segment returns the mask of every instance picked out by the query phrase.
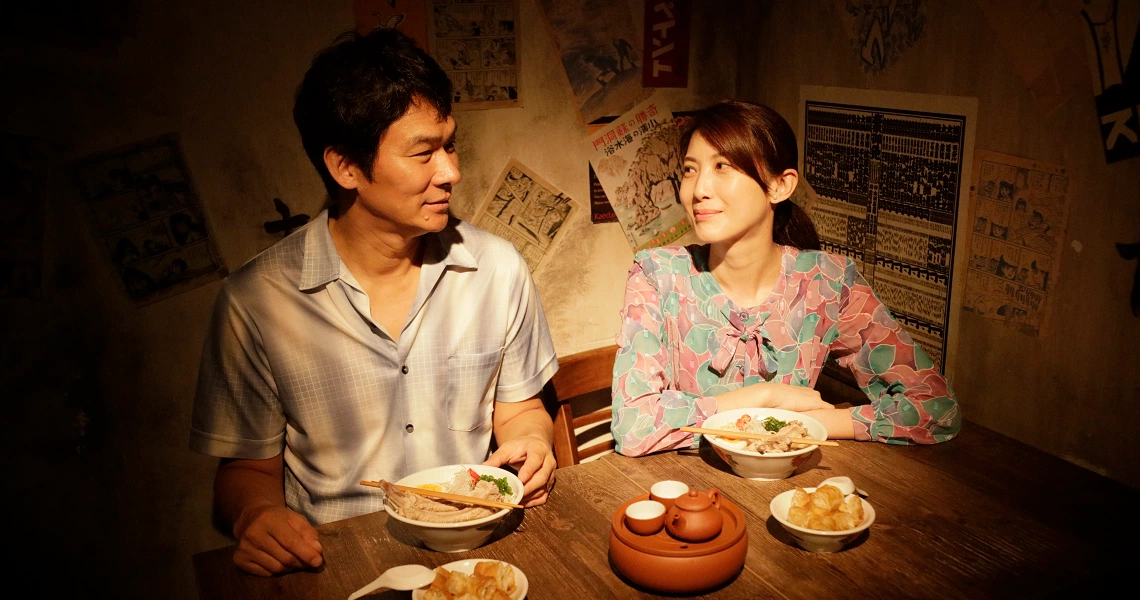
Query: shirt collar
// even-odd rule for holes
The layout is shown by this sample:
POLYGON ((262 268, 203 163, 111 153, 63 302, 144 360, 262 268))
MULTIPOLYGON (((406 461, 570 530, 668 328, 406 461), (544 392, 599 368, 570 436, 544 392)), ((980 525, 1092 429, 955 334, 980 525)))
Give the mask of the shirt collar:
MULTIPOLYGON (((338 279, 343 278, 355 285, 356 281, 345 266, 337 251, 328 228, 328 214, 326 209, 313 219, 305 232, 304 257, 302 271, 298 287, 302 291, 308 291, 320 287, 338 279)), ((477 269, 477 262, 463 243, 462 236, 456 228, 458 220, 453 218, 441 232, 425 234, 424 266, 433 265, 441 271, 451 266, 470 269, 477 269)))

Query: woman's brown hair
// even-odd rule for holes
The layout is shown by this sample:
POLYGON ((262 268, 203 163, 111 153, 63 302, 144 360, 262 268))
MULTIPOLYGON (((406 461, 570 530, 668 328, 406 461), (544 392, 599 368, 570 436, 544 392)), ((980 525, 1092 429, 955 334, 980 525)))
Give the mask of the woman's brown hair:
MULTIPOLYGON (((765 192, 769 192, 769 182, 788 169, 798 169, 798 147, 793 130, 784 118, 768 106, 737 100, 727 100, 715 104, 695 113, 681 131, 680 144, 682 153, 686 152, 692 136, 698 134, 737 169, 756 181, 765 192)), ((789 199, 775 205, 772 239, 778 244, 791 246, 804 250, 820 250, 819 237, 807 213, 789 199)))

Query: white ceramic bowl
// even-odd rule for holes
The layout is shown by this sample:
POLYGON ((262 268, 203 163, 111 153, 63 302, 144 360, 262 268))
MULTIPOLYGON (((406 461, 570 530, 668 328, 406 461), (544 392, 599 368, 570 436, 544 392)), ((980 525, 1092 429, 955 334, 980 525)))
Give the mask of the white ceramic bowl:
MULTIPOLYGON (((819 446, 813 445, 801 449, 779 453, 761 453, 744 450, 745 443, 741 441, 731 441, 715 435, 706 435, 713 448, 721 458, 727 462, 735 473, 742 477, 757 480, 768 481, 788 478, 799 465, 806 461, 819 446)), ((804 424, 812 438, 819 440, 827 440, 827 428, 818 421, 804 414, 780 409, 762 408, 741 408, 718 413, 707 419, 703 424, 702 428, 719 429, 734 422, 746 413, 757 419, 762 419, 771 416, 784 421, 799 420, 804 424)))
MULTIPOLYGON (((801 548, 813 552, 826 553, 837 552, 860 536, 862 532, 868 529, 875 520, 875 511, 869 502, 861 497, 864 514, 864 520, 859 526, 851 529, 838 531, 821 531, 809 529, 791 524, 787 520, 788 511, 791 505, 791 499, 795 489, 778 494, 770 503, 770 511, 772 515, 790 534, 801 548)), ((814 492, 816 487, 802 488, 809 493, 814 492)))
MULTIPOLYGON (((470 550, 483 544, 492 534, 504 517, 512 510, 504 508, 487 517, 459 523, 434 523, 407 518, 398 513, 385 501, 385 509, 390 517, 404 523, 414 536, 430 549, 443 552, 456 552, 470 550)), ((419 471, 394 483, 401 485, 412 487, 430 483, 445 484, 452 479, 457 471, 465 471, 469 468, 482 475, 490 475, 496 478, 506 477, 514 494, 506 501, 517 504, 522 497, 523 485, 514 474, 499 468, 481 465, 450 465, 419 471)))
MULTIPOLYGON (((521 569, 512 564, 506 563, 514 570, 515 584, 516 588, 515 593, 511 595, 512 600, 522 600, 528 592, 529 588, 529 584, 526 576, 521 569)), ((490 559, 468 559, 452 562, 441 566, 451 572, 458 572, 470 575, 474 573, 474 568, 477 563, 488 561, 490 559)), ((421 600, 426 594, 427 588, 421 588, 412 591, 412 600, 421 600)))

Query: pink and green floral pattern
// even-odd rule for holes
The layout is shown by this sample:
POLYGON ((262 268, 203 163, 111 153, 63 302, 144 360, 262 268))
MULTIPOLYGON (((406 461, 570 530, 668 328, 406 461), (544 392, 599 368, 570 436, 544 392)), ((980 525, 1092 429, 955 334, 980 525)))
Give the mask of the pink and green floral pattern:
POLYGON ((857 270, 853 261, 841 255, 783 247, 782 273, 769 297, 757 307, 739 308, 728 298, 707 267, 708 246, 655 248, 638 253, 629 274, 614 372, 612 431, 620 453, 631 456, 697 445, 699 436, 679 431, 679 426, 699 426, 717 410, 716 395, 762 381, 813 387, 829 353, 835 353, 840 364, 851 369, 871 404, 851 408, 856 439, 901 444, 942 442, 953 438, 960 429, 960 412, 953 394, 924 351, 900 327, 857 270))

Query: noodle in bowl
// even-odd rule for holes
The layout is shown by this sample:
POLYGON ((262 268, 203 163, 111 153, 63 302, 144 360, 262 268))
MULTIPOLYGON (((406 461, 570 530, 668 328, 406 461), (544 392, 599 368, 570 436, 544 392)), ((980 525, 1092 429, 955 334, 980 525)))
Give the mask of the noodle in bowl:
MULTIPOLYGON (((791 475, 800 464, 804 463, 819 446, 813 445, 784 452, 769 452, 763 453, 746 450, 743 442, 739 440, 729 440, 717 435, 705 435, 709 442, 718 455, 732 468, 733 472, 742 477, 763 481, 783 479, 791 475)), ((741 408, 718 413, 710 417, 701 426, 710 429, 720 429, 735 422, 744 415, 749 415, 754 419, 763 419, 771 416, 783 421, 800 421, 814 440, 827 440, 827 429, 821 422, 802 413, 773 408, 741 408)), ((731 437, 731 431, 725 431, 725 437, 731 437)))
MULTIPOLYGON (((483 517, 460 522, 432 522, 410 518, 403 515, 386 500, 384 509, 390 517, 400 522, 429 549, 445 552, 456 552, 470 550, 483 544, 493 533, 511 509, 505 508, 483 517)), ((428 484, 444 484, 449 481, 459 472, 465 472, 470 469, 481 475, 488 475, 495 478, 506 478, 512 493, 502 498, 504 502, 517 503, 522 499, 523 484, 514 474, 499 468, 481 465, 449 465, 424 470, 400 479, 396 484, 408 487, 418 487, 428 484)))

